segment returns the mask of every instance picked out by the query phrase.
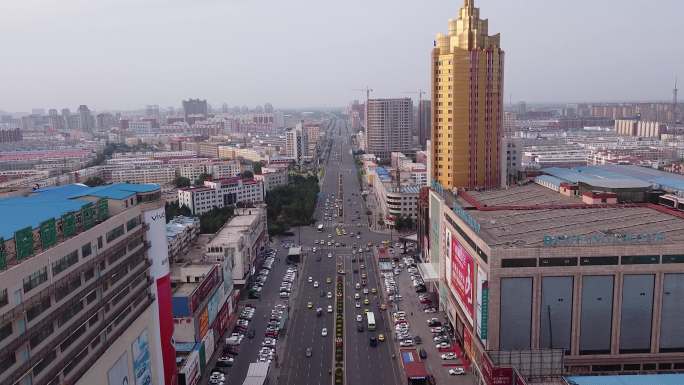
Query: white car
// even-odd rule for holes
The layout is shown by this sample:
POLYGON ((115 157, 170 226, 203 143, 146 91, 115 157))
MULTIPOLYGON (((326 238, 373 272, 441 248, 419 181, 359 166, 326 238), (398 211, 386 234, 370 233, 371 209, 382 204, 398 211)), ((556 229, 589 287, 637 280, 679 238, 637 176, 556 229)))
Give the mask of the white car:
POLYGON ((330 299, 332 298, 332 293, 331 292, 327 292, 327 298, 330 299))
POLYGON ((317 288, 319 287, 319 283, 320 282, 316 281, 313 283, 313 287, 317 288))
POLYGON ((356 301, 358 302, 355 302, 355 306, 356 308, 360 308, 361 306, 360 302, 356 301))
POLYGON ((464 369, 459 367, 460 368, 453 368, 448 370, 449 375, 463 375, 465 374, 465 370, 464 369))
POLYGON ((454 354, 456 353, 445 353, 441 355, 441 358, 444 360, 454 360, 458 357, 454 354))
POLYGON ((309 283, 313 282, 313 280, 312 276, 309 276, 307 280, 309 283))
POLYGON ((360 294, 359 293, 355 293, 354 298, 356 299, 360 299, 360 294))
POLYGON ((328 313, 332 313, 333 311, 332 306, 330 305, 327 306, 327 311, 328 313))
POLYGON ((408 339, 405 340, 400 342, 400 346, 403 347, 408 347, 413 346, 415 345, 413 341, 414 340, 408 339))
POLYGON ((327 328, 323 328, 321 332, 321 336, 325 336, 323 337, 327 336, 327 328))
POLYGON ((317 248, 315 247, 313 247, 312 250, 312 252, 316 253, 317 252, 317 248))
POLYGON ((369 295, 369 291, 368 288, 364 288, 363 291, 363 293, 367 295, 368 293, 369 295))
POLYGON ((363 316, 361 315, 357 315, 356 317, 356 321, 359 322, 363 322, 363 316))
POLYGON ((332 258, 332 253, 328 253, 328 258, 332 258))

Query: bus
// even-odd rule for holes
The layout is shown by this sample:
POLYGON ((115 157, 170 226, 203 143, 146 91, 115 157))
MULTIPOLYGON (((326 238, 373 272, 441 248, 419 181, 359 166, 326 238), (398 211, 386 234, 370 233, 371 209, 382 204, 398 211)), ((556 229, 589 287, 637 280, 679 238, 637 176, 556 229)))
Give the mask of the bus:
POLYGON ((367 314, 366 312, 367 320, 367 327, 369 331, 372 331, 376 329, 376 328, 375 318, 373 312, 368 312, 367 314))
POLYGON ((323 224, 319 224, 317 227, 318 232, 323 232, 323 228, 324 228, 323 224))

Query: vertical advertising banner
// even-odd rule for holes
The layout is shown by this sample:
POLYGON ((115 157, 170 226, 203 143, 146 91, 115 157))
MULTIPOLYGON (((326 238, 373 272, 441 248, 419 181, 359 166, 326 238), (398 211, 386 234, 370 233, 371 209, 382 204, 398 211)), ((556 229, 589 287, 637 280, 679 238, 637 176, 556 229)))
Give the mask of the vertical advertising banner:
POLYGON ((446 269, 445 273, 447 282, 451 283, 453 278, 452 273, 453 266, 453 261, 451 243, 452 234, 450 230, 445 227, 444 236, 443 238, 444 242, 444 247, 446 258, 446 269))
POLYGON ((476 314, 477 326, 476 331, 480 339, 484 342, 487 338, 488 308, 488 283, 487 281, 488 277, 486 272, 478 266, 477 273, 477 281, 476 286, 477 290, 476 301, 476 314))
POLYGON ((472 319, 474 312, 473 294, 474 280, 474 261, 472 257, 458 241, 453 235, 451 238, 451 249, 450 253, 451 267, 451 277, 450 281, 452 288, 455 292, 455 296, 472 324, 472 319))
POLYGON ((207 308, 205 307, 200 314, 199 319, 199 340, 202 340, 208 330, 209 325, 207 308))
POLYGON ((129 372, 127 352, 124 352, 111 368, 108 371, 107 375, 108 381, 108 385, 132 385, 129 378, 129 372))
POLYGON ((159 322, 159 327, 150 331, 153 335, 152 341, 158 345, 156 349, 162 353, 153 364, 160 382, 166 385, 175 385, 177 380, 176 353, 173 340, 173 323, 172 298, 166 229, 165 210, 163 206, 155 209, 144 211, 144 221, 149 227, 146 233, 146 238, 150 243, 148 255, 152 261, 150 272, 155 281, 153 288, 156 300, 153 306, 154 316, 159 322))
POLYGON ((135 385, 151 385, 151 374, 149 345, 149 341, 147 329, 145 329, 134 341, 132 345, 134 378, 135 378, 135 385))

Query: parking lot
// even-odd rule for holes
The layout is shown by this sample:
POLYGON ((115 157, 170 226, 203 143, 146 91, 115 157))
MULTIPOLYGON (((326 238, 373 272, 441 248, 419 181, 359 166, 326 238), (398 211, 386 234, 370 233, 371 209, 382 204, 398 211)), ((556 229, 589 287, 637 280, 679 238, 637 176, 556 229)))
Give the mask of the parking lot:
POLYGON ((392 281, 397 292, 394 296, 394 311, 391 311, 394 324, 394 341, 400 347, 409 347, 418 350, 420 357, 425 363, 427 371, 434 377, 437 384, 447 384, 470 385, 475 383, 474 377, 468 373, 467 363, 461 357, 461 350, 457 343, 449 338, 448 334, 444 328, 445 317, 433 307, 433 298, 426 292, 416 269, 412 267, 409 259, 401 259, 392 273, 392 281), (396 294, 400 296, 396 302, 396 294))

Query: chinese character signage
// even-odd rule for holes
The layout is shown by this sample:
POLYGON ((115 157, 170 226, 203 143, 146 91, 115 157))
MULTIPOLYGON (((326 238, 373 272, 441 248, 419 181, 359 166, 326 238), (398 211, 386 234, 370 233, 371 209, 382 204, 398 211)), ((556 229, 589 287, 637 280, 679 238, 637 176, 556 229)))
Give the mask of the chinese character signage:
POLYGON ((76 219, 74 213, 67 213, 62 216, 62 231, 65 238, 72 236, 76 233, 76 219))
POLYGON ((21 260, 32 255, 33 253, 33 231, 30 226, 16 232, 14 236, 15 240, 16 248, 16 256, 17 260, 21 260))
POLYGON ((46 249, 55 244, 56 244, 56 226, 54 218, 41 222, 40 227, 40 236, 43 249, 46 249))
POLYGON ((471 318, 474 312, 473 296, 474 266, 474 261, 472 257, 458 241, 456 237, 452 235, 451 240, 451 250, 450 254, 451 272, 451 285, 456 294, 457 299, 466 314, 471 318))

